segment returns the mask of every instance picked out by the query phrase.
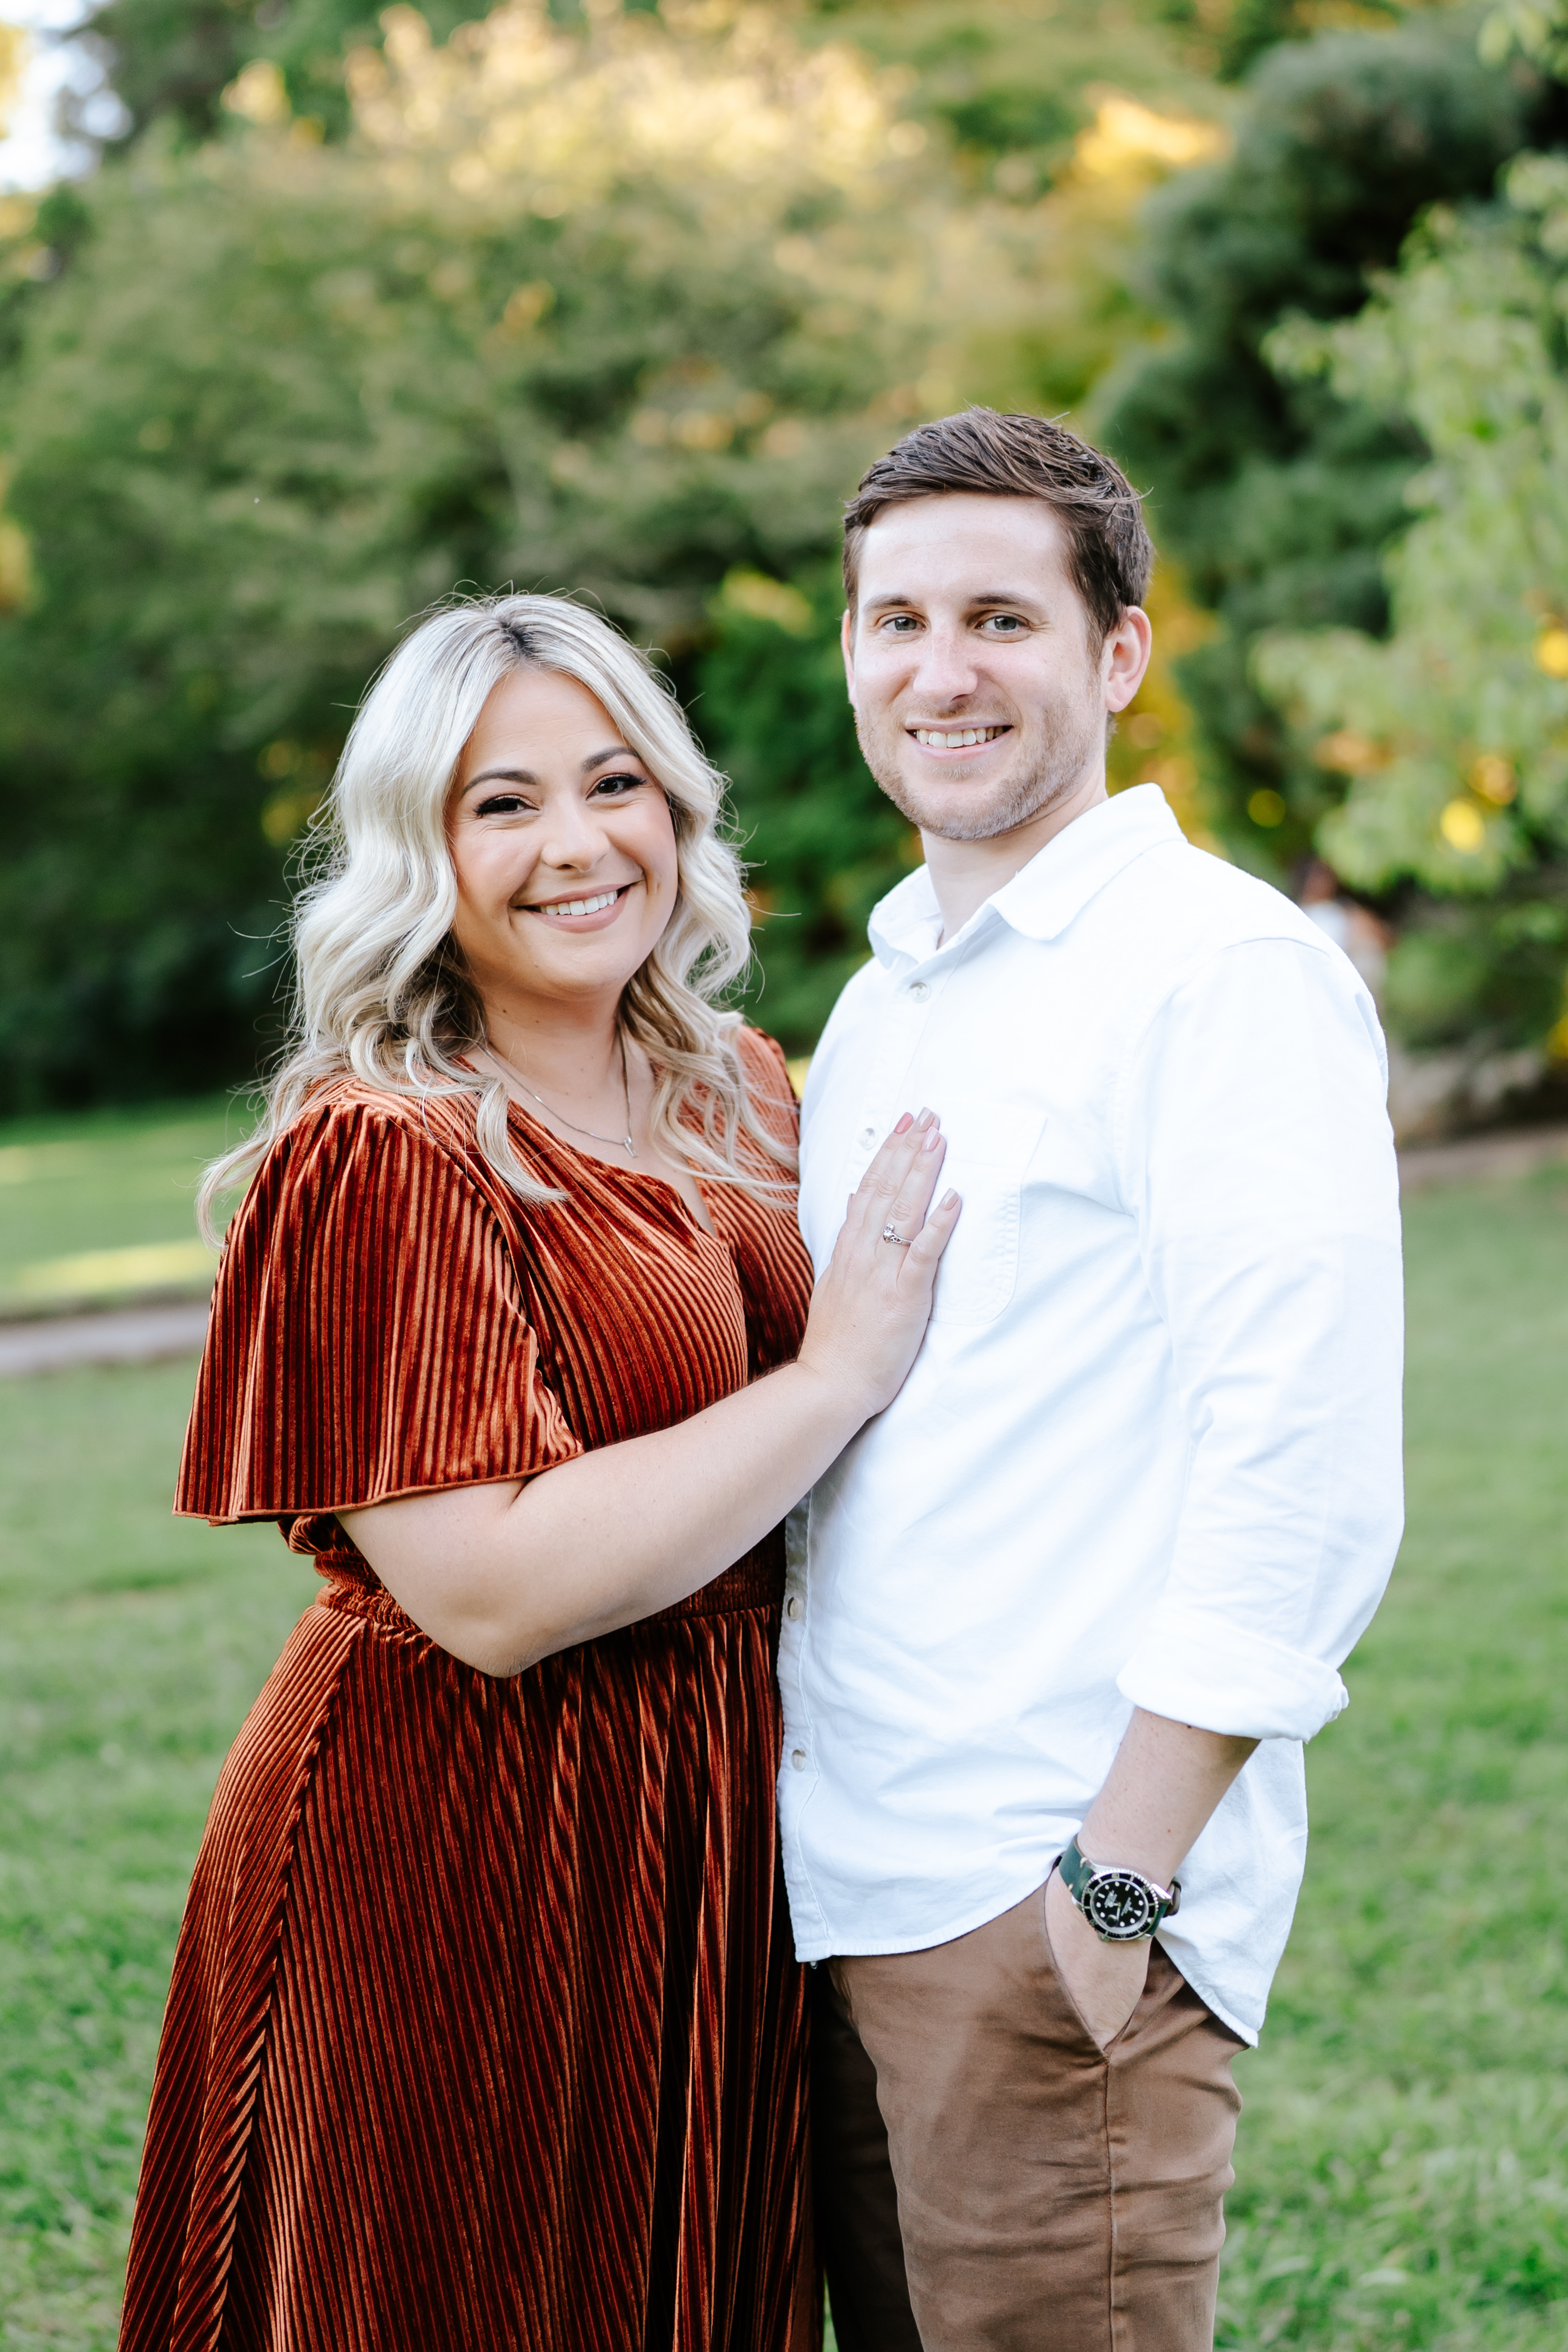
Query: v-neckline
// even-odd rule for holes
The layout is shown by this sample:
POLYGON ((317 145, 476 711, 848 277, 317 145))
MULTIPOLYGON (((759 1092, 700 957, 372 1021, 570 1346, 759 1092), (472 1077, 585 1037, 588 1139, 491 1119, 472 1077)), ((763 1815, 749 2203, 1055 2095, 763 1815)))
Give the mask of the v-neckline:
MULTIPOLYGON (((701 1238, 724 1245, 715 1221, 705 1223, 696 1213, 677 1185, 667 1177, 585 1152, 545 1124, 508 1093, 509 1111, 584 1163, 616 1179, 628 1179, 644 1185, 653 1185, 674 1199, 683 1217, 701 1238)), ((691 1178, 707 1217, 713 1220, 703 1180, 693 1171, 691 1178)))

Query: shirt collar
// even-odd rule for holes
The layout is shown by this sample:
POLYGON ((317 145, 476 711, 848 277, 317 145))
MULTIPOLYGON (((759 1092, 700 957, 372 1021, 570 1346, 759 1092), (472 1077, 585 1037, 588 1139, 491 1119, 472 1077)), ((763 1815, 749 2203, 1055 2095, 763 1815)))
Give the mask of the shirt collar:
MULTIPOLYGON (((1158 784, 1147 783, 1125 791, 1089 810, 1065 827, 975 913, 943 950, 1000 918, 1025 936, 1042 940, 1058 937, 1098 892, 1146 849, 1184 837, 1158 784)), ((874 908, 868 931, 873 951, 885 967, 912 961, 922 961, 936 952, 942 918, 928 870, 923 866, 902 881, 874 908)))

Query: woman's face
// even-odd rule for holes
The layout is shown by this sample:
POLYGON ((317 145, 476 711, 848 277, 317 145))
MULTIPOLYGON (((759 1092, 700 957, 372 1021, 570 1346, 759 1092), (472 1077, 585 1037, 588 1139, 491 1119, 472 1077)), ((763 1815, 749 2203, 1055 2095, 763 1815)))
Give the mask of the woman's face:
POLYGON ((462 756, 447 816, 447 834, 459 894, 454 929, 480 994, 494 1008, 516 1007, 523 997, 581 1001, 602 995, 613 1003, 652 950, 670 919, 679 887, 675 834, 667 797, 587 688, 566 677, 524 666, 510 673, 490 693, 462 756))

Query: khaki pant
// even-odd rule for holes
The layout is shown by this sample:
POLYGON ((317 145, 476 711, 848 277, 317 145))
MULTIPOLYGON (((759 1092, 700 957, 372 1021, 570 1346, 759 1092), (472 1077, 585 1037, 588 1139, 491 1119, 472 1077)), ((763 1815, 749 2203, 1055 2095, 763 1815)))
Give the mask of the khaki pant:
POLYGON ((1240 2040, 1213 2016, 1156 1944, 1144 1992, 1130 2023, 1102 2054, 1057 1976, 1039 1891, 994 1920, 941 1947, 900 1955, 840 1958, 816 1969, 814 2111, 818 2225, 840 2352, 1210 2352, 1229 2161, 1240 2103, 1229 2069, 1240 2040))

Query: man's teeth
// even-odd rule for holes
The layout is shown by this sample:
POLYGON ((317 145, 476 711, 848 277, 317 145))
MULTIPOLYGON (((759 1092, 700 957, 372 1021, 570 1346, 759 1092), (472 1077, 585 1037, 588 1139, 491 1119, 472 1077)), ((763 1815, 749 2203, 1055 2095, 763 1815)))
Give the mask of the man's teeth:
POLYGON ((536 910, 550 918, 573 917, 588 915, 600 911, 613 904, 620 893, 616 890, 610 890, 591 898, 543 905, 536 910))
POLYGON ((918 728, 911 730, 917 741, 929 748, 957 749, 992 741, 1008 730, 1000 725, 947 732, 918 728))

